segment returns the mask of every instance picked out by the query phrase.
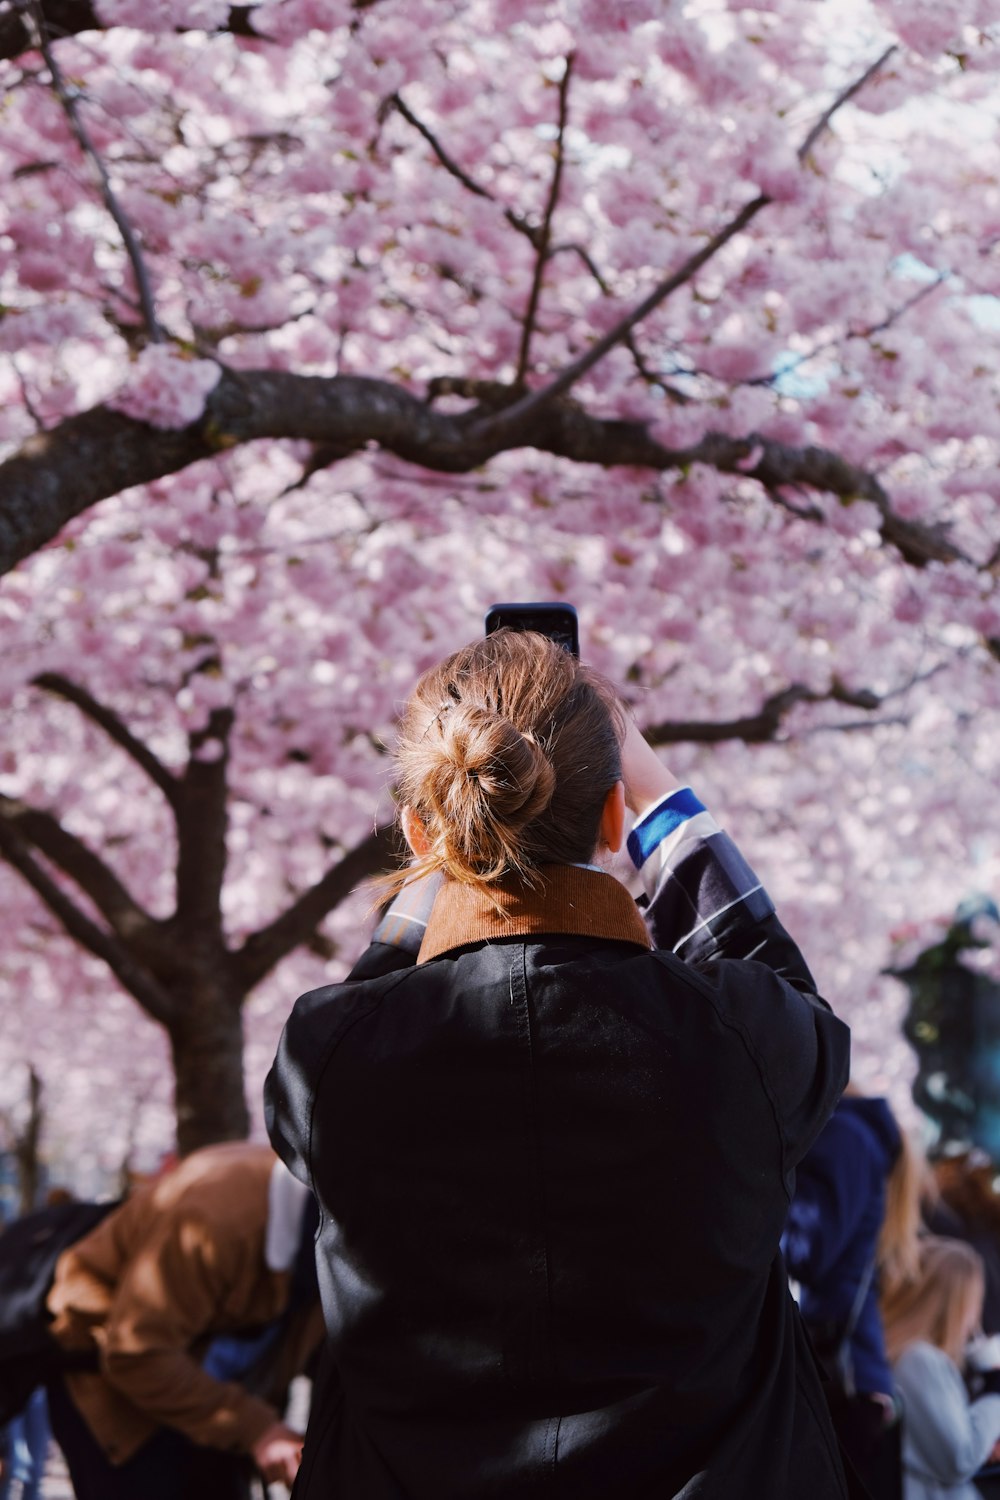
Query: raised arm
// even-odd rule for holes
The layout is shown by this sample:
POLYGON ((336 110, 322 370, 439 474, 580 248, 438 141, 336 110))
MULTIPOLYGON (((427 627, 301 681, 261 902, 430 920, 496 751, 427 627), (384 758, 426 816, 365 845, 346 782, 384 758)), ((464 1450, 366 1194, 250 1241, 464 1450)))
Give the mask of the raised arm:
POLYGON ((802 955, 774 913, 774 905, 753 869, 691 788, 678 782, 632 723, 623 746, 623 769, 627 804, 637 817, 627 843, 630 857, 642 876, 649 900, 646 916, 654 944, 697 967, 723 958, 758 960, 804 993, 815 993, 816 985, 802 955))

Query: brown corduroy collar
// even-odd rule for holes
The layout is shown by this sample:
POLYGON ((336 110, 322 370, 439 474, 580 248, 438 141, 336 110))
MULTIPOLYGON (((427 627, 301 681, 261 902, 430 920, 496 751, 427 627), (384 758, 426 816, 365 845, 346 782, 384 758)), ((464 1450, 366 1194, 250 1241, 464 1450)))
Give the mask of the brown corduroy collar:
POLYGON ((626 941, 648 948, 650 943, 645 924, 630 894, 616 878, 603 872, 573 865, 550 865, 542 869, 540 885, 533 889, 507 881, 492 887, 490 897, 473 887, 446 879, 437 895, 417 959, 420 964, 458 947, 483 940, 499 940, 533 934, 571 934, 626 941))

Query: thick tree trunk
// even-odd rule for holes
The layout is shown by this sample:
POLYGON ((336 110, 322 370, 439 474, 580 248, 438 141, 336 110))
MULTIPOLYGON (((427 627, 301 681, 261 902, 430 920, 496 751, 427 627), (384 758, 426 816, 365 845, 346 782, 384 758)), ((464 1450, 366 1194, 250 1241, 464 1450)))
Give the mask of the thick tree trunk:
POLYGON ((174 1068, 178 1152, 183 1156, 200 1147, 222 1141, 244 1139, 249 1131, 249 1119, 244 1088, 241 998, 229 983, 201 980, 188 995, 179 1020, 169 1028, 174 1068))

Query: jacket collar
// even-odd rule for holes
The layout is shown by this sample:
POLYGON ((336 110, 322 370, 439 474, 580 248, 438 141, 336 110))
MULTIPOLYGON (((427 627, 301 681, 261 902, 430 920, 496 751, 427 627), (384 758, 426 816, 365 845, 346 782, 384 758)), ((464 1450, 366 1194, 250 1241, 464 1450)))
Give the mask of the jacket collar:
POLYGON ((475 942, 514 938, 534 934, 570 934, 625 941, 647 948, 651 945, 644 922, 630 894, 616 878, 603 872, 572 865, 544 866, 538 887, 528 888, 519 882, 505 881, 492 886, 489 897, 472 887, 447 879, 437 895, 418 956, 418 963, 423 963, 453 949, 475 942))

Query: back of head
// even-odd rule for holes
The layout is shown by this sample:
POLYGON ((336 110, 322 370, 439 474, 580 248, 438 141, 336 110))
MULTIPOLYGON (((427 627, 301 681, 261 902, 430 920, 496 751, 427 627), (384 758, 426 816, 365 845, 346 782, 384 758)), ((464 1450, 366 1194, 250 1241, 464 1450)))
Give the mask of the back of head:
POLYGON ((883 1296, 882 1309, 887 1351, 891 1360, 896 1360, 908 1345, 918 1340, 932 1343, 959 1363, 965 1341, 981 1314, 984 1289, 983 1262, 977 1252, 962 1241, 927 1235, 920 1242, 919 1261, 915 1277, 896 1285, 883 1296))
POLYGON ((530 882, 543 864, 588 862, 597 844, 605 796, 621 775, 622 710, 611 686, 544 635, 502 629, 463 649, 423 675, 416 685, 401 722, 397 748, 400 799, 420 818, 429 846, 419 866, 422 871, 440 870, 459 882, 486 887, 512 873, 530 882))

